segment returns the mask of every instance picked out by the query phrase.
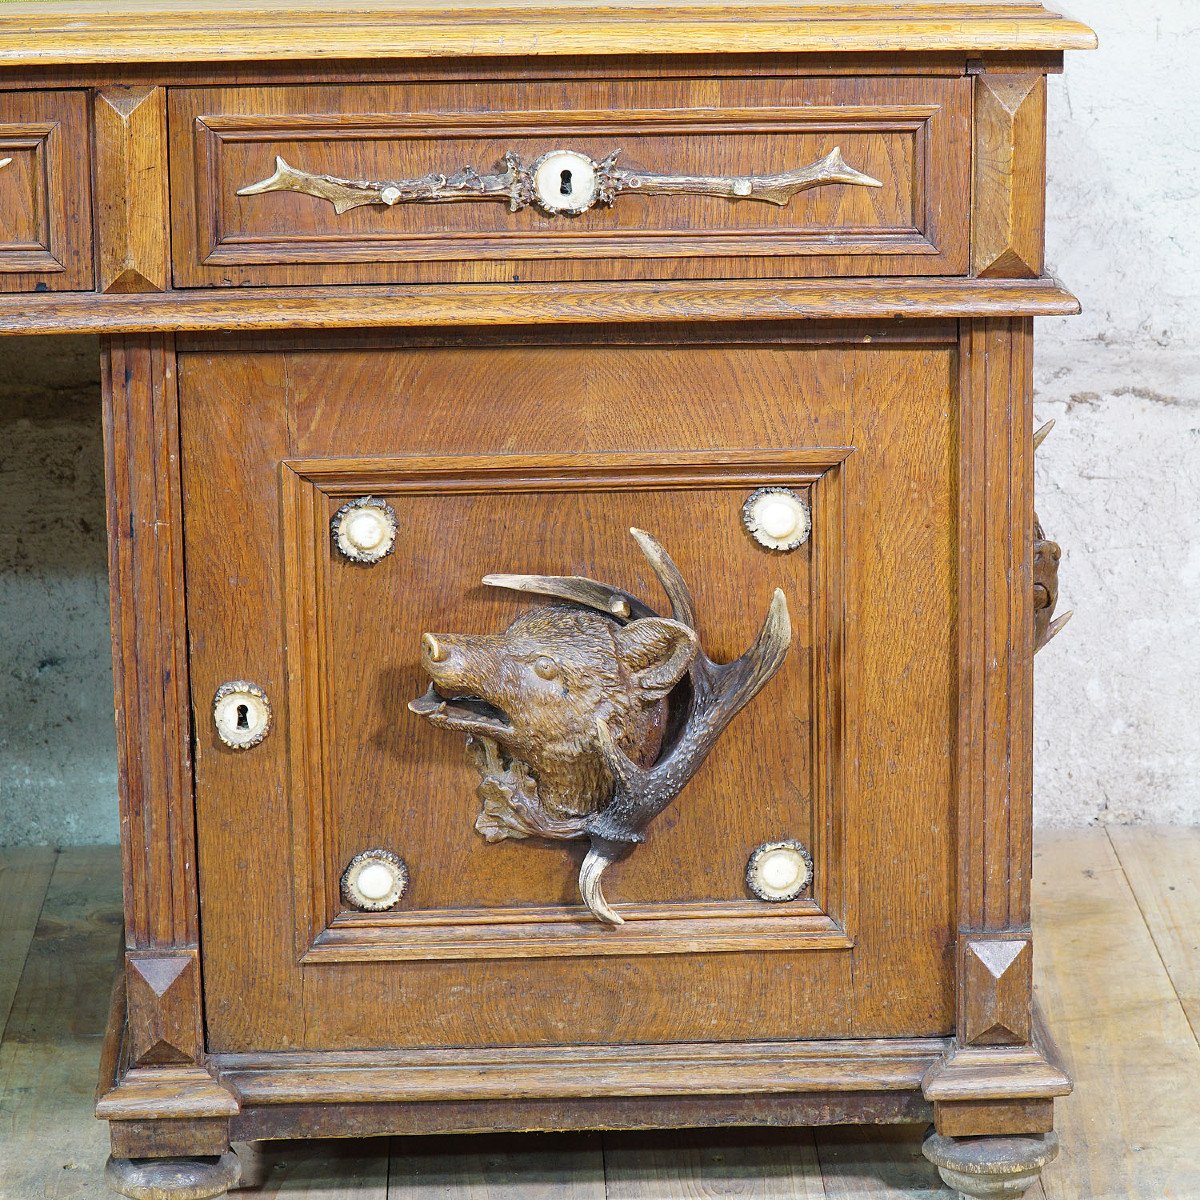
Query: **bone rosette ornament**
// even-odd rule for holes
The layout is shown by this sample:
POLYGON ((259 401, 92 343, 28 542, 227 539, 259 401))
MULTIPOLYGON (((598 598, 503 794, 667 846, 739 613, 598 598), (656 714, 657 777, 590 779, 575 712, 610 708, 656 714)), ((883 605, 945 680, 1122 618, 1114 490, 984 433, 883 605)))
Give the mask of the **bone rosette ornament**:
POLYGON ((579 888, 588 909, 603 922, 619 926, 624 920, 608 905, 601 889, 602 872, 645 840, 646 827, 681 794, 734 716, 756 696, 781 667, 792 640, 785 594, 777 588, 754 645, 732 664, 715 664, 699 646, 693 596, 674 562, 647 532, 631 530, 671 602, 670 619, 621 589, 586 578, 521 575, 488 575, 484 584, 552 598, 561 602, 524 612, 503 633, 488 635, 423 634, 421 660, 433 683, 409 708, 438 727, 467 734, 468 761, 480 772, 478 832, 492 843, 507 838, 589 839, 591 844, 580 869, 579 888))

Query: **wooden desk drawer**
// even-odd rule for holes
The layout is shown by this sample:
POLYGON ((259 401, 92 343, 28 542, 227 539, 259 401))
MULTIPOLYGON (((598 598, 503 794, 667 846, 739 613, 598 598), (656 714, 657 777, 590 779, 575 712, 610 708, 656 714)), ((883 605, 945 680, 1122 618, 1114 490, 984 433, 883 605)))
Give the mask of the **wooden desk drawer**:
POLYGON ((970 81, 964 78, 896 78, 660 80, 416 83, 385 86, 180 89, 171 98, 175 279, 178 286, 453 281, 966 274, 968 263, 970 81), (789 194, 788 180, 764 179, 813 167, 839 147, 847 165, 875 182, 828 182, 789 194), (272 177, 283 162, 278 190, 238 193, 272 177), (312 179, 318 175, 379 183, 363 189, 312 179), (599 200, 574 216, 547 208, 580 206, 595 195, 599 200), (546 163, 546 155, 559 149, 583 156, 546 163), (338 213, 333 200, 357 204, 338 213))
POLYGON ((0 92, 0 292, 86 290, 92 286, 91 213, 89 182, 90 141, 85 98, 83 91, 0 92))

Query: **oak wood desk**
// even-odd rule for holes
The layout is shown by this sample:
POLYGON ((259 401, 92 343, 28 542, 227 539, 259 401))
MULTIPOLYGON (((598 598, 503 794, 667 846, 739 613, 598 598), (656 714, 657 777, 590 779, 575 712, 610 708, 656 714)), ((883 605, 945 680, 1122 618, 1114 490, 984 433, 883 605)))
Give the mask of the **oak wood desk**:
POLYGON ((1077 308, 1043 269, 1046 77, 1093 33, 1033 0, 411 2, 269 6, 258 0, 73 0, 0 6, 0 328, 102 334, 126 937, 96 1106, 112 1128, 111 1184, 130 1197, 219 1196, 238 1175, 230 1139, 463 1131, 929 1120, 928 1157, 968 1196, 1016 1195, 1054 1153, 1052 1100, 1070 1089, 1031 1007, 1031 660, 1055 629, 1057 551, 1033 516, 1032 318, 1077 308))

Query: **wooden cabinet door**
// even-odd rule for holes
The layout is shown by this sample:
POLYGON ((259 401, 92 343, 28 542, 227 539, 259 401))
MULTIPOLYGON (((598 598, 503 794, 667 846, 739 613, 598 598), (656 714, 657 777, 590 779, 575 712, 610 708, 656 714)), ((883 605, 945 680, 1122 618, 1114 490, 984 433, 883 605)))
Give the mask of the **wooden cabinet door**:
POLYGON ((213 1051, 532 1046, 942 1035, 953 1028, 953 921, 957 351, 953 325, 857 326, 644 328, 377 335, 184 345, 179 368, 206 1016, 213 1051), (420 658, 423 631, 497 632, 537 601, 480 585, 487 572, 575 573, 609 581, 667 611, 654 577, 627 531, 648 529, 674 557, 694 590, 702 644, 720 662, 751 644, 775 587, 785 591, 795 636, 782 670, 727 730, 696 777, 604 884, 625 925, 603 926, 582 907, 575 882, 586 843, 484 838, 475 830, 481 804, 461 736, 435 729, 406 708, 428 685, 420 658), (742 503, 760 485, 788 486, 811 506, 812 536, 788 554, 762 548, 742 525, 742 503), (761 843, 798 839, 813 855, 812 887, 789 903, 762 902, 746 888, 746 860, 761 843), (394 552, 371 566, 346 559, 330 537, 338 508, 365 495, 387 501, 398 521, 394 552), (338 886, 349 860, 372 847, 403 857, 410 885, 396 909, 357 912, 338 886), (213 729, 213 694, 231 679, 260 685, 272 706, 272 727, 259 746, 230 750, 213 729))

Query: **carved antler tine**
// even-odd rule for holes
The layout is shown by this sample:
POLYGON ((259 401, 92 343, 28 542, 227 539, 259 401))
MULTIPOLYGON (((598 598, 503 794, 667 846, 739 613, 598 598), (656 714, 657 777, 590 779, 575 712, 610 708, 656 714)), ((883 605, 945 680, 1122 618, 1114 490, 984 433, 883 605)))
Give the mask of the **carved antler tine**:
POLYGON ((1073 609, 1055 618, 1049 625, 1044 635, 1035 648, 1035 653, 1039 652, 1057 636, 1073 616, 1073 609))
POLYGON ((624 622, 659 615, 639 599, 616 587, 583 577, 559 577, 511 574, 490 574, 483 577, 483 584, 490 586, 567 600, 604 613, 624 622))
POLYGON ((237 196, 252 196, 286 188, 296 173, 280 155, 275 156, 275 170, 272 175, 262 180, 243 187, 236 191, 237 196))
POLYGON ((644 531, 637 528, 631 528, 630 532, 643 552, 671 603, 673 618, 692 629, 696 630, 696 620, 694 600, 680 570, 656 539, 644 531))
POLYGON ((580 869, 579 880, 579 888, 582 899, 594 916, 608 924, 618 926, 625 923, 623 918, 609 906, 603 894, 601 883, 601 875, 616 858, 611 857, 603 850, 593 846, 586 855, 580 869))
POLYGON ((883 188, 883 182, 846 164, 840 146, 836 146, 818 166, 828 172, 828 176, 831 181, 875 188, 883 188))
MULTIPOLYGON (((580 868, 579 887, 581 896, 592 914, 609 924, 619 925, 625 922, 607 903, 601 887, 601 878, 607 867, 629 853, 635 843, 642 840, 640 833, 625 841, 616 841, 605 838, 602 833, 593 833, 591 847, 580 868)), ((651 773, 633 762, 618 744, 605 720, 599 719, 596 725, 599 745, 617 784, 613 804, 627 802, 630 798, 643 796, 652 790, 650 781, 651 773)))
POLYGON ((778 588, 774 591, 767 616, 752 646, 734 662, 714 667, 714 690, 722 719, 717 727, 721 729, 758 693, 780 668, 791 644, 792 630, 785 594, 778 588))
POLYGON ((1033 448, 1035 452, 1037 451, 1053 429, 1056 423, 1055 419, 1051 419, 1036 430, 1033 437, 1033 448))

